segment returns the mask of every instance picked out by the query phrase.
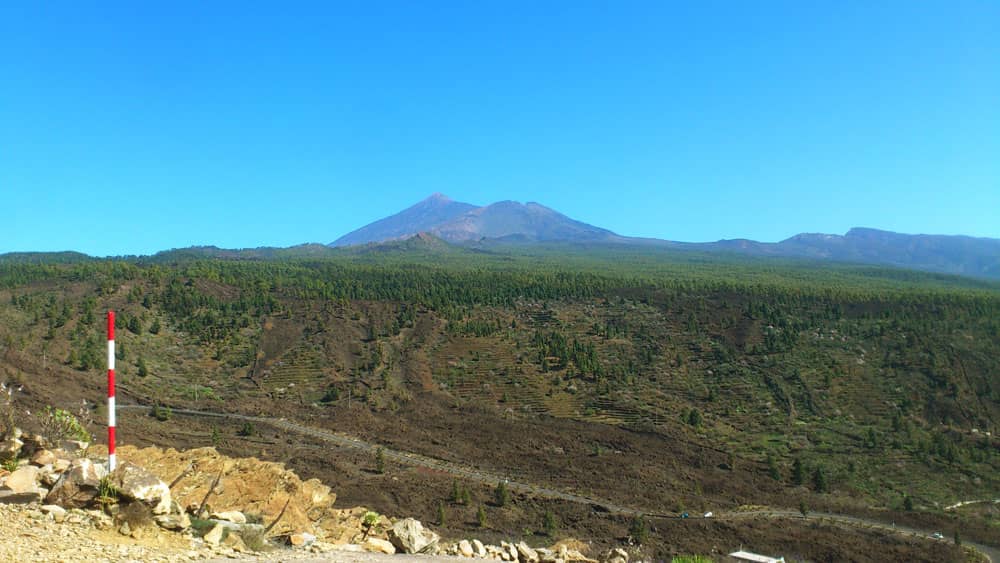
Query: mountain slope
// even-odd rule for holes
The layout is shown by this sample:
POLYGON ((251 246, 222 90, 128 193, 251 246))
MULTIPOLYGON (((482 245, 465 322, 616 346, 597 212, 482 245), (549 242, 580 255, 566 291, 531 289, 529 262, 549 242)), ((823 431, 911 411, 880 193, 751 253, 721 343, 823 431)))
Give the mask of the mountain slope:
POLYGON ((476 209, 476 206, 466 203, 454 201, 440 193, 436 193, 424 200, 396 214, 371 223, 347 234, 334 241, 330 246, 346 246, 398 239, 415 235, 421 232, 431 231, 435 227, 454 219, 469 211, 476 209))
POLYGON ((600 240, 605 241, 620 239, 613 232, 574 220, 549 208, 533 202, 523 204, 512 201, 503 201, 470 211, 449 222, 438 226, 431 231, 449 242, 460 242, 485 238, 492 239, 510 238, 526 241, 570 241, 579 242, 600 240))

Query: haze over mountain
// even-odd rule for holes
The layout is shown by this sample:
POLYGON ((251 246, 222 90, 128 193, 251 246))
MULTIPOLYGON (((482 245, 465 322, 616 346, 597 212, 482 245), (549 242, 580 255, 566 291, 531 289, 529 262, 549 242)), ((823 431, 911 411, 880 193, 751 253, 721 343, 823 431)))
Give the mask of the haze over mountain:
POLYGON ((452 200, 441 194, 436 194, 403 211, 365 226, 339 238, 330 245, 334 247, 376 243, 409 238, 421 233, 429 233, 451 243, 466 244, 475 242, 542 243, 596 243, 638 245, 715 252, 727 252, 758 256, 788 257, 885 265, 976 277, 1000 279, 1000 239, 942 235, 910 235, 868 228, 853 228, 846 235, 802 233, 776 243, 767 243, 744 239, 723 240, 707 243, 692 243, 620 236, 608 230, 575 220, 540 204, 504 201, 481 207, 452 200))

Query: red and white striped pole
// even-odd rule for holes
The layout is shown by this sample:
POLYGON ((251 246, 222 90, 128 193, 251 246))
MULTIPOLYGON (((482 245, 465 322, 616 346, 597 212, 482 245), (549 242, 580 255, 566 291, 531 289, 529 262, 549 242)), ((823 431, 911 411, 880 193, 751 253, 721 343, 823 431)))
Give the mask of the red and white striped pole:
POLYGON ((115 412, 115 348, 114 335, 115 315, 114 311, 109 310, 107 315, 108 351, 107 355, 108 373, 108 450, 109 472, 115 470, 116 466, 115 441, 115 427, 116 423, 115 412))

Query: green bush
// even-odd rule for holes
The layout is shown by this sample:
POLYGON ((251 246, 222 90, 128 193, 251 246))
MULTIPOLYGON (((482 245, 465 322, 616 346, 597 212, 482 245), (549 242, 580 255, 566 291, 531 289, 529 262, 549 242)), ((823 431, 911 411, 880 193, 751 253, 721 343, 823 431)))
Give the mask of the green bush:
POLYGON ((153 406, 151 411, 151 415, 159 421, 163 422, 168 421, 172 418, 172 409, 168 406, 162 407, 158 404, 153 406))
POLYGON ((643 517, 640 515, 632 519, 629 530, 629 534, 633 542, 638 545, 645 543, 648 538, 648 527, 643 517))
POLYGON ((43 434, 52 440, 76 440, 86 442, 91 442, 91 435, 73 414, 65 410, 46 406, 46 413, 41 422, 43 430, 43 434))

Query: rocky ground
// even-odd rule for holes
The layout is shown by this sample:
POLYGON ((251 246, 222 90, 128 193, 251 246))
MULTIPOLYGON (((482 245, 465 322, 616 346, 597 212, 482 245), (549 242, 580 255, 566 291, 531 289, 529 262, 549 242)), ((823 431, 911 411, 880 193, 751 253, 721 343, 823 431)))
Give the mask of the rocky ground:
MULTIPOLYGON (((16 430, 0 442, 0 533, 0 561, 175 561, 232 559, 259 560, 375 561, 376 555, 411 554, 487 559, 517 563, 597 563, 582 553, 588 546, 567 541, 549 548, 533 548, 522 542, 486 545, 475 539, 446 544, 439 535, 412 518, 394 520, 359 507, 342 509, 332 507, 337 495, 316 479, 302 480, 282 464, 221 455, 213 448, 186 450, 124 447, 119 449, 117 469, 108 471, 106 450, 70 440, 52 440, 16 430)), ((609 556, 620 563, 629 559, 624 551, 609 556)))

